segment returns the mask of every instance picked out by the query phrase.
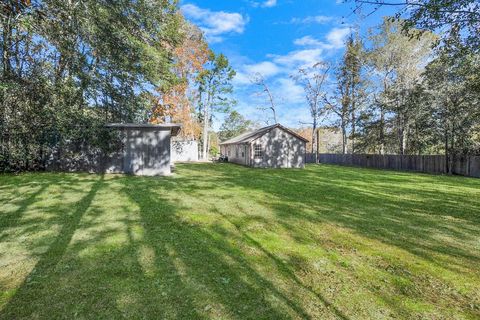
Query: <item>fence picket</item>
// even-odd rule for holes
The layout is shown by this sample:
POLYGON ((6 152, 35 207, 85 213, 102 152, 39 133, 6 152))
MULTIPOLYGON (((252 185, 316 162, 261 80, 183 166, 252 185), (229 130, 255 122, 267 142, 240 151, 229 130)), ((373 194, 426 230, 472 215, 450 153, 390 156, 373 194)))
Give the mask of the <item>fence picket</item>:
MULTIPOLYGON (((445 156, 441 155, 385 155, 363 154, 319 154, 318 162, 320 163, 362 167, 406 171, 412 171, 437 174, 445 174, 445 156)), ((458 175, 474 177, 480 178, 480 156, 464 156, 458 158, 453 167, 453 173, 458 175)), ((313 154, 307 153, 305 158, 307 163, 313 163, 315 158, 313 154)))

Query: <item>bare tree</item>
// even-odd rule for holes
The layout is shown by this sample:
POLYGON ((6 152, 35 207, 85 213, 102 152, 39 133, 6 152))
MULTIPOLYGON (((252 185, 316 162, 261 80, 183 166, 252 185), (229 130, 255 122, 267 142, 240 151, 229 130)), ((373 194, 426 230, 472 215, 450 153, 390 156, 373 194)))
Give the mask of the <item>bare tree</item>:
POLYGON ((272 111, 275 124, 278 123, 276 108, 276 105, 271 91, 267 84, 265 79, 263 75, 260 73, 255 73, 252 78, 252 83, 260 87, 261 89, 260 95, 266 94, 269 101, 270 106, 266 108, 262 108, 262 110, 266 110, 270 109, 272 111))
POLYGON ((320 117, 325 114, 326 109, 324 103, 323 103, 325 95, 324 86, 330 67, 327 63, 319 62, 308 68, 303 68, 299 69, 297 74, 291 76, 296 82, 304 88, 312 122, 308 124, 312 126, 312 147, 311 152, 315 154, 315 162, 317 162, 318 158, 317 127, 320 122, 320 117))

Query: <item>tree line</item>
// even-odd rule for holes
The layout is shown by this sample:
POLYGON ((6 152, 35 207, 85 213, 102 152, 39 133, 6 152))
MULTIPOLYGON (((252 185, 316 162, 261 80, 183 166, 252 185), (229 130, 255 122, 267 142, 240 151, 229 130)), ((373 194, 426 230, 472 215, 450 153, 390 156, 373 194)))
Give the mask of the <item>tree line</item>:
MULTIPOLYGON (((392 6, 398 9, 396 16, 384 18, 382 23, 361 36, 359 30, 354 30, 345 42, 345 51, 340 61, 319 61, 310 66, 304 66, 290 77, 305 90, 305 99, 311 120, 295 131, 309 139, 308 151, 318 156, 318 143, 319 133, 333 138, 340 132, 340 153, 400 154, 442 154, 446 156, 447 170, 451 172, 453 163, 461 156, 480 154, 480 5, 477 0, 463 0, 459 1, 437 0, 418 1, 414 0, 397 1, 379 0, 345 0, 354 5, 352 10, 359 15, 369 15, 385 6, 392 6)), ((251 128, 254 124, 238 114, 232 114, 226 120, 219 134, 228 138, 251 128)), ((271 118, 277 123, 277 105, 265 78, 260 74, 254 74, 252 81, 268 99, 271 118)))
MULTIPOLYGON (((448 171, 452 171, 452 165, 460 156, 480 154, 480 54, 478 36, 480 29, 480 15, 475 10, 479 5, 474 1, 451 2, 445 1, 405 1, 400 13, 394 17, 386 17, 381 25, 369 31, 368 35, 360 36, 358 32, 353 32, 347 40, 345 51, 340 61, 332 63, 318 63, 309 70, 301 69, 293 77, 304 87, 314 130, 320 118, 334 120, 329 124, 341 129, 342 153, 405 154, 442 154, 446 156, 448 171), (327 71, 327 81, 318 81, 327 71)), ((387 1, 355 1, 358 10, 369 4, 369 10, 377 10, 384 5, 395 5, 387 1)), ((316 135, 313 129, 311 151, 316 152, 316 135)))
MULTIPOLYGON (((211 121, 217 111, 230 105, 228 96, 232 89, 230 82, 235 73, 224 55, 214 53, 208 46, 201 31, 183 18, 176 0, 135 1, 131 0, 114 1, 94 0, 4 0, 0 5, 0 54, 0 171, 6 171, 43 168, 50 155, 64 145, 70 145, 70 157, 78 156, 87 148, 108 149, 112 133, 104 128, 105 123, 118 122, 154 123, 171 122, 183 123, 183 136, 198 139, 208 135, 211 121)), ((204 144, 207 149, 208 138, 204 144)))
MULTIPOLYGON (((0 5, 0 130, 0 171, 43 168, 50 155, 68 145, 69 157, 79 156, 87 148, 108 150, 115 137, 103 126, 110 122, 164 123, 177 122, 183 125, 183 138, 201 140, 202 155, 205 159, 219 139, 224 140, 257 125, 237 112, 230 113, 217 136, 210 128, 218 113, 231 112, 235 102, 231 97, 235 72, 224 55, 214 53, 208 46, 200 29, 184 19, 175 0, 134 1, 76 0, 4 0, 0 5)), ((479 154, 480 32, 479 3, 474 0, 451 1, 439 0, 394 2, 351 0, 356 12, 369 14, 383 6, 393 5, 400 8, 396 16, 385 19, 381 25, 363 36, 355 32, 347 39, 343 58, 335 63, 320 61, 297 71, 291 78, 305 89, 305 98, 311 118, 309 129, 301 131, 309 136, 311 152, 317 152, 317 129, 327 118, 340 132, 342 153, 445 154, 450 165, 461 155, 479 154)), ((263 76, 257 73, 251 81, 268 99, 272 119, 277 123, 276 99, 263 76)))

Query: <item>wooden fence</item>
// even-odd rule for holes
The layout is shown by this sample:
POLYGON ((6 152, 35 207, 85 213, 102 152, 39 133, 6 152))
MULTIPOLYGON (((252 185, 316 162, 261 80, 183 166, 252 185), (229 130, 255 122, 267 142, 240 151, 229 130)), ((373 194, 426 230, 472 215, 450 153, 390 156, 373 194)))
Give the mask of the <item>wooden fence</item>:
MULTIPOLYGON (((393 170, 412 171, 423 172, 427 173, 440 174, 446 173, 446 169, 445 156, 439 155, 384 155, 362 154, 319 154, 318 159, 318 163, 323 163, 341 165, 393 170)), ((468 157, 460 157, 455 162, 452 169, 454 174, 480 178, 480 156, 470 156, 468 157)), ((315 154, 310 153, 306 155, 306 163, 315 163, 315 154)))

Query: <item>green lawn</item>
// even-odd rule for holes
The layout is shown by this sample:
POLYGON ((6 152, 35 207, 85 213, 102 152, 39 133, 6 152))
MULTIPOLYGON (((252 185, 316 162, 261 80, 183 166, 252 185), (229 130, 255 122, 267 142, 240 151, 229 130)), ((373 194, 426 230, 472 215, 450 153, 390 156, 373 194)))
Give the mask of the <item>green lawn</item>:
POLYGON ((107 175, 38 173, 0 176, 0 319, 98 319, 138 318, 305 319, 476 319, 480 318, 480 179, 436 176, 311 164, 304 170, 257 170, 229 164, 178 164, 176 176, 159 178, 107 175))

